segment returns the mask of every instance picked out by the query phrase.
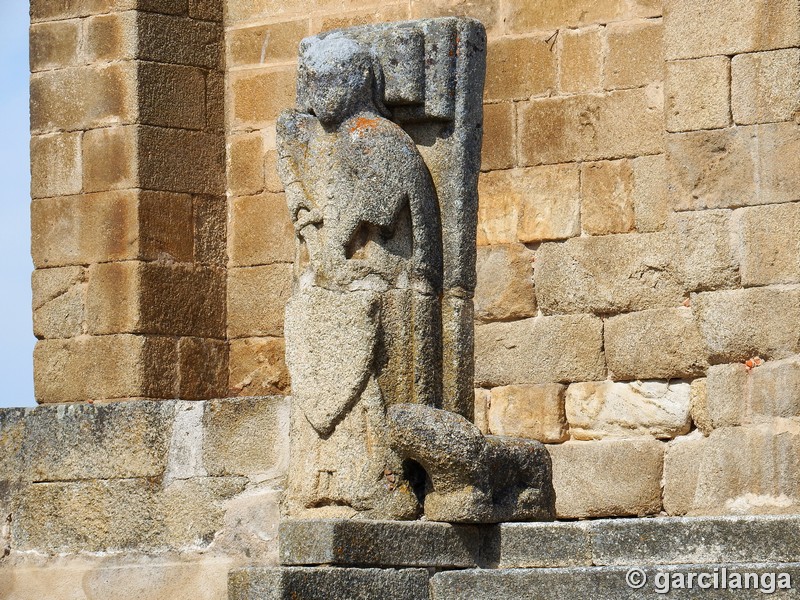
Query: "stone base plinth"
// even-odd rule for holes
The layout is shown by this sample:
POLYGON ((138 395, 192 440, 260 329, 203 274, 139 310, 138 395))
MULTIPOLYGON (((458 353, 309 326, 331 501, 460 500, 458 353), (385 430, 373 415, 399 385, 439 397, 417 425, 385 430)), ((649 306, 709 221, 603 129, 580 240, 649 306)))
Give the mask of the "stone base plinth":
POLYGON ((506 523, 495 525, 470 526, 425 522, 395 522, 336 520, 295 520, 283 522, 280 529, 280 557, 284 567, 270 568, 253 567, 232 571, 229 581, 230 600, 317 599, 352 599, 423 598, 431 600, 535 598, 545 600, 574 597, 603 599, 663 597, 666 584, 672 598, 693 598, 705 593, 715 598, 789 597, 795 590, 780 589, 787 577, 794 589, 800 584, 800 517, 793 516, 724 517, 625 519, 547 523, 506 523), (629 571, 636 568, 631 584, 644 584, 636 589, 629 584, 629 571))

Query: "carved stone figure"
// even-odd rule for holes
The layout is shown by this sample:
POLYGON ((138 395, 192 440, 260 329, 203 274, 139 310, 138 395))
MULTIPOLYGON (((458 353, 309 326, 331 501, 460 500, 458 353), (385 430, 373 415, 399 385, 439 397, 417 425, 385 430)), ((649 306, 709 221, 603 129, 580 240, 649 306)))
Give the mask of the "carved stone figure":
POLYGON ((475 240, 485 37, 481 24, 467 19, 439 19, 336 31, 302 41, 298 71, 298 109, 282 113, 277 124, 279 167, 297 240, 294 291, 286 310, 285 339, 293 392, 290 471, 286 510, 289 516, 412 519, 424 512, 432 519, 479 522, 510 518, 540 518, 552 503, 550 496, 525 492, 549 479, 549 458, 533 441, 512 445, 485 439, 472 424, 472 298, 475 282, 475 240), (455 461, 436 460, 436 452, 463 452, 455 461), (456 463, 462 465, 451 478, 436 471, 456 463), (448 443, 446 431, 459 431, 461 443, 448 443), (499 467, 510 472, 499 478, 491 472, 499 467))

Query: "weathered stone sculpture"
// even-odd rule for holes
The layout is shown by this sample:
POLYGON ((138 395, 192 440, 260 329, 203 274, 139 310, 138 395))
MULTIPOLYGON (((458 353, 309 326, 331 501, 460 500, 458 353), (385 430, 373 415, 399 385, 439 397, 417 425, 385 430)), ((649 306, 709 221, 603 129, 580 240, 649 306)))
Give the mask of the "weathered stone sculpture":
POLYGON ((532 487, 541 492, 543 477, 549 487, 549 458, 533 441, 510 445, 484 438, 468 420, 472 415, 472 298, 475 282, 475 240, 485 34, 479 22, 463 19, 441 19, 336 31, 302 41, 298 81, 298 110, 284 112, 277 123, 279 166, 297 239, 294 292, 286 310, 285 333, 293 393, 291 464, 286 509, 290 516, 413 519, 425 509, 428 518, 472 522, 540 518, 552 511, 552 487, 542 494, 525 492, 532 487), (464 453, 453 459, 462 466, 452 476, 434 472, 452 463, 434 458, 437 452, 464 453), (448 443, 441 434, 456 422, 460 443, 448 443), (508 472, 501 478, 491 476, 499 467, 508 472))

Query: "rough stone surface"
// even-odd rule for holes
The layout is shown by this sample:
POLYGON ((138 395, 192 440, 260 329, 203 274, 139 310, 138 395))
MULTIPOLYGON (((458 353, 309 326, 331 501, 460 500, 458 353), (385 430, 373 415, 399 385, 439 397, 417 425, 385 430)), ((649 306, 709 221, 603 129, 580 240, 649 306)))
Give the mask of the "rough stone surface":
POLYGON ((769 361, 760 366, 750 368, 740 363, 724 365, 716 365, 710 368, 707 375, 706 408, 710 418, 712 428, 742 425, 768 420, 773 417, 800 417, 800 360, 794 356, 783 360, 769 361))
POLYGON ((481 523, 516 521, 552 520, 555 512, 550 459, 543 445, 536 441, 483 435, 476 426, 458 414, 417 404, 397 404, 388 410, 390 444, 403 458, 413 460, 423 468, 426 475, 424 506, 425 518, 435 521, 481 523))
POLYGON ((601 520, 590 525, 593 562, 597 565, 649 565, 729 563, 784 563, 797 562, 800 549, 796 533, 800 527, 797 517, 749 517, 664 518, 633 520, 601 520))
POLYGON ((664 509, 671 515, 758 514, 797 514, 800 492, 798 448, 800 444, 800 428, 796 419, 777 419, 755 425, 715 429, 707 438, 697 432, 671 442, 664 462, 664 509))
POLYGON ((692 307, 702 336, 709 353, 709 360, 712 364, 742 362, 757 355, 764 359, 778 359, 787 357, 800 351, 800 290, 795 286, 771 286, 769 287, 700 293, 692 298, 692 307))
POLYGON ((667 140, 669 203, 677 210, 734 207, 797 201, 798 170, 790 167, 784 157, 792 155, 800 145, 800 124, 789 122, 676 134, 668 134, 667 140))
POLYGON ((232 571, 229 577, 228 592, 230 600, 291 600, 298 597, 307 600, 328 600, 332 598, 384 598, 388 600, 428 600, 428 572, 423 569, 392 570, 388 569, 344 569, 293 567, 267 568, 260 567, 248 567, 232 571))
POLYGON ((667 0, 664 4, 665 50, 667 59, 679 59, 718 55, 727 55, 800 45, 800 8, 794 0, 716 0, 700 3, 689 0, 667 0))
POLYGON ((629 160, 588 163, 583 164, 581 171, 581 224, 583 232, 592 235, 602 235, 614 233, 625 233, 633 230, 635 225, 634 200, 633 190, 634 186, 634 173, 629 160))
POLYGON ((616 91, 605 94, 591 94, 539 99, 520 104, 519 114, 520 164, 525 165, 550 164, 586 160, 602 160, 661 153, 663 148, 663 89, 658 83, 644 88, 616 91))
POLYGON ((542 384, 540 385, 514 385, 493 388, 490 393, 487 420, 489 433, 494 435, 518 437, 537 440, 546 443, 559 443, 569 438, 567 422, 564 411, 564 396, 565 386, 558 384, 542 384))
POLYGON ((262 338, 255 337, 234 340, 230 341, 230 356, 229 393, 240 396, 245 396, 279 394, 290 395, 291 388, 289 376, 285 361, 285 344, 283 338, 273 337, 262 338))
POLYGON ((742 284, 748 286, 800 282, 800 203, 786 203, 788 204, 743 208, 734 212, 733 220, 738 238, 738 247, 740 258, 742 284))
MULTIPOLYGON (((778 589, 778 573, 785 573, 784 586, 795 581, 800 573, 800 564, 796 563, 722 563, 724 564, 684 565, 669 567, 647 567, 641 570, 646 580, 646 587, 634 590, 625 582, 629 567, 581 567, 562 569, 501 569, 490 571, 472 569, 437 573, 431 580, 431 600, 511 600, 524 597, 559 598, 578 597, 600 600, 619 600, 649 596, 652 589, 654 598, 668 592, 671 597, 688 600, 698 596, 697 573, 707 573, 710 579, 704 579, 704 583, 713 583, 714 574, 726 573, 723 568, 740 573, 739 583, 744 587, 744 573, 753 573, 759 582, 764 578, 764 589, 773 589, 769 582, 774 582, 773 598, 791 598, 796 593, 791 589, 778 589), (667 583, 675 581, 680 583, 671 589, 667 583), (687 581, 693 581, 690 589, 687 581)), ((741 589, 720 589, 714 591, 715 598, 732 599, 744 597, 741 589)), ((762 596, 759 583, 750 587, 749 597, 757 598, 762 596)))
POLYGON ((481 159, 481 170, 487 171, 512 168, 515 164, 515 139, 514 135, 515 123, 515 108, 513 103, 484 104, 484 134, 481 159))
POLYGON ((486 535, 491 528, 475 526, 424 522, 331 520, 289 520, 282 523, 280 529, 280 564, 291 566, 332 565, 336 566, 465 568, 484 565, 484 561, 488 559, 486 535))
POLYGON ((490 41, 487 53, 487 76, 484 97, 489 101, 516 100, 545 95, 556 86, 556 56, 549 48, 544 36, 531 37, 515 38, 504 37, 490 41))
POLYGON ((791 120, 800 108, 800 47, 768 52, 738 55, 733 58, 731 78, 732 87, 731 96, 733 119, 738 124, 766 123, 791 120))
POLYGON ((691 309, 680 307, 668 309, 657 309, 615 316, 605 321, 604 328, 605 355, 610 375, 617 380, 690 378, 704 375, 708 365, 708 351, 691 309))
POLYGON ((588 315, 565 315, 567 316, 540 317, 505 323, 493 323, 476 326, 476 383, 484 387, 492 387, 506 385, 601 380, 606 376, 605 362, 602 347, 602 320, 588 315))
POLYGON ((635 235, 620 235, 574 238, 562 244, 544 243, 537 251, 534 278, 539 309, 545 314, 581 313, 610 314, 680 306, 690 291, 732 287, 737 282, 737 272, 730 244, 729 224, 725 214, 683 216, 676 220, 672 231, 635 235), (701 231, 705 238, 697 237, 701 231))
POLYGON ((32 276, 32 285, 34 292, 32 305, 34 333, 38 338, 64 338, 73 337, 84 333, 84 303, 87 274, 84 268, 77 266, 35 270, 32 276))
POLYGON ((578 440, 602 439, 608 437, 628 437, 640 435, 649 435, 661 439, 667 439, 688 433, 691 427, 690 410, 690 384, 686 382, 656 381, 637 382, 630 383, 596 382, 571 384, 567 390, 565 404, 570 436, 578 440))
POLYGON ((516 242, 533 243, 545 240, 566 239, 580 234, 580 200, 579 171, 574 165, 555 165, 508 171, 499 171, 482 174, 479 184, 478 244, 507 244, 516 242))
POLYGON ((578 93, 599 91, 602 86, 602 61, 601 54, 603 41, 602 30, 598 29, 563 30, 559 35, 559 41, 561 45, 559 71, 559 91, 566 93, 578 93))
POLYGON ((556 514, 559 519, 589 518, 604 516, 642 516, 656 514, 661 510, 661 478, 665 444, 652 439, 623 439, 591 442, 573 441, 547 446, 553 462, 553 483, 556 493, 556 514))
POLYGON ((663 25, 656 21, 635 22, 630 23, 610 24, 607 29, 607 40, 608 48, 604 66, 604 80, 606 89, 614 89, 633 88, 663 80, 663 25))
POLYGON ((520 243, 510 245, 479 247, 477 253, 477 283, 475 293, 475 318, 482 322, 511 320, 535 316, 537 309, 533 283, 533 253, 520 243))
POLYGON ((670 210, 667 193, 666 159, 663 154, 635 158, 632 162, 634 179, 633 190, 634 208, 636 223, 636 231, 641 232, 652 232, 664 229, 670 210))
POLYGON ((666 91, 666 125, 668 131, 687 131, 728 127, 730 123, 730 59, 723 55, 699 59, 667 62, 665 83, 666 91))

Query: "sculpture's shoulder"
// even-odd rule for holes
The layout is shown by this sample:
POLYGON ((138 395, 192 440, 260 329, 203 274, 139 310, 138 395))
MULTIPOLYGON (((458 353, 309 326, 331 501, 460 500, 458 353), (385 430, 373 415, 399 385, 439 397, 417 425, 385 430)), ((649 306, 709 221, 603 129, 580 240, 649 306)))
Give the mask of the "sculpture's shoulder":
POLYGON ((369 116, 357 115, 343 123, 348 156, 352 159, 357 161, 366 160, 378 167, 404 170, 408 169, 418 170, 425 164, 413 140, 401 127, 392 121, 383 117, 370 115, 369 116))
POLYGON ((315 129, 319 127, 319 123, 317 119, 309 114, 298 111, 294 109, 290 109, 282 112, 279 116, 276 125, 276 132, 277 140, 279 145, 295 144, 306 144, 315 134, 315 129))

